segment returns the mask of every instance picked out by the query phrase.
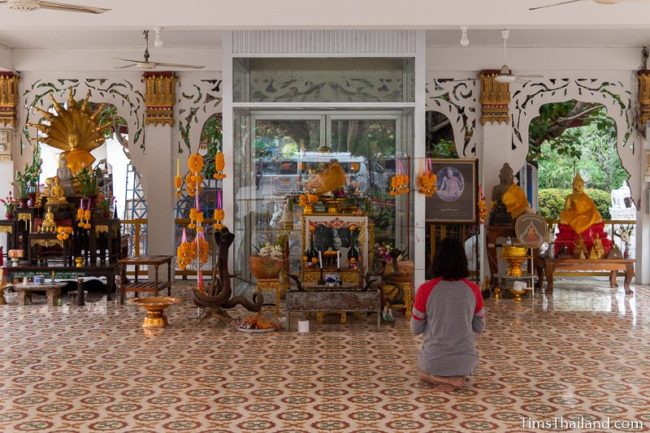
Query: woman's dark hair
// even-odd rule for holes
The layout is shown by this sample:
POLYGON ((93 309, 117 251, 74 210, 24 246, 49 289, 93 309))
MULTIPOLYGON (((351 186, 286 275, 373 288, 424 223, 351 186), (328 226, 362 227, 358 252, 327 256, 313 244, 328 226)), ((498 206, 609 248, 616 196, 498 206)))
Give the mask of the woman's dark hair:
POLYGON ((441 240, 438 245, 432 265, 432 274, 434 278, 441 277, 446 280, 458 280, 469 276, 468 261, 463 246, 459 240, 447 237, 441 240))

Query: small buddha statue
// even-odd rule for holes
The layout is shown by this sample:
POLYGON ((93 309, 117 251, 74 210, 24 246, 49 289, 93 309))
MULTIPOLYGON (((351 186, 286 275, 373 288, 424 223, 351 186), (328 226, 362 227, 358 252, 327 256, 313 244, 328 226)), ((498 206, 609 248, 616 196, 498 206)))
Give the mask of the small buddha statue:
POLYGON ((602 222, 602 218, 593 201, 584 191, 584 182, 578 172, 573 182, 573 191, 565 200, 565 209, 560 215, 560 223, 569 225, 578 234, 582 233, 596 223, 602 222))
POLYGON ((579 236, 577 242, 576 240, 575 246, 573 252, 573 256, 577 258, 584 259, 587 257, 587 249, 585 243, 585 242, 582 236, 579 236))
POLYGON ((59 180, 59 182, 63 189, 65 197, 70 197, 74 195, 73 182, 73 175, 72 170, 68 167, 68 163, 67 158, 65 153, 60 153, 59 158, 57 172, 56 176, 59 180))
POLYGON ((512 224, 515 219, 528 210, 530 206, 528 201, 524 192, 514 181, 514 172, 509 163, 504 163, 499 175, 500 183, 493 188, 492 193, 492 209, 490 215, 490 225, 507 225, 512 224))
POLYGON ((44 185, 43 189, 41 192, 42 197, 44 197, 49 198, 51 193, 51 189, 53 182, 53 178, 47 178, 44 185))
POLYGON ((60 183, 59 177, 55 177, 51 179, 53 183, 51 186, 49 196, 47 202, 49 204, 59 204, 66 203, 67 201, 65 196, 65 192, 64 188, 60 183))
POLYGON ((55 222, 51 207, 48 206, 48 210, 40 227, 40 233, 52 233, 56 232, 56 222, 55 222))
POLYGON ((604 257, 605 255, 605 251, 604 246, 598 234, 595 235, 594 243, 592 249, 595 250, 597 258, 599 259, 604 257))

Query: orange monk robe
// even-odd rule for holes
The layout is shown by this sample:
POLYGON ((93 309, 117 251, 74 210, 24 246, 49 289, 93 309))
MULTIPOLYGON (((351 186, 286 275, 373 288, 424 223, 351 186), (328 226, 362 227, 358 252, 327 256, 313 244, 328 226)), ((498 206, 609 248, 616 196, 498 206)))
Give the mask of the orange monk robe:
POLYGON ((525 194, 523 190, 517 185, 513 183, 503 195, 501 199, 507 210, 513 219, 515 219, 526 211, 530 206, 525 194))
POLYGON ((583 192, 575 192, 570 195, 568 200, 570 204, 569 208, 560 213, 560 223, 570 225, 577 234, 581 234, 594 224, 602 222, 602 218, 593 201, 588 195, 583 192))

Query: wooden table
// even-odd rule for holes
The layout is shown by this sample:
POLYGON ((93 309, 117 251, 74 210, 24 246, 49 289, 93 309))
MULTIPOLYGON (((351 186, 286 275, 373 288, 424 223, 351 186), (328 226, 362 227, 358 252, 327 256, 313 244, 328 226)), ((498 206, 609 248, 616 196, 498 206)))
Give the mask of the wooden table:
POLYGON ((285 303, 287 314, 287 328, 291 329, 291 312, 339 312, 343 311, 348 312, 376 312, 377 316, 377 326, 380 330, 381 316, 381 295, 379 290, 375 289, 367 290, 306 290, 302 291, 292 290, 288 291, 286 295, 285 303))
MULTIPOLYGON (((626 294, 631 294, 630 284, 633 276, 635 275, 634 267, 635 259, 587 259, 565 258, 558 258, 554 260, 545 259, 543 263, 544 270, 547 280, 546 294, 551 294, 553 291, 553 280, 555 271, 610 271, 610 287, 614 288, 618 287, 616 280, 618 271, 624 272, 624 287, 626 294)), ((542 283, 542 274, 540 274, 540 288, 542 283)))
POLYGON ((53 275, 56 280, 68 280, 77 281, 78 285, 78 305, 84 305, 83 292, 83 284, 79 284, 79 279, 83 277, 105 277, 107 281, 106 284, 106 290, 107 300, 112 300, 112 295, 115 291, 115 278, 118 268, 117 264, 108 264, 104 266, 84 266, 80 267, 64 266, 38 266, 34 265, 18 266, 6 266, 2 268, 3 278, 10 281, 16 278, 32 277, 35 275, 43 275, 47 278, 53 275))
POLYGON ((18 293, 18 304, 21 306, 31 304, 31 292, 38 291, 45 291, 46 293, 48 306, 55 306, 57 301, 60 297, 61 293, 61 289, 67 285, 67 283, 57 282, 47 282, 43 284, 28 283, 26 284, 15 284, 14 288, 18 293))
POLYGON ((166 255, 146 255, 144 256, 132 257, 119 260, 121 271, 121 278, 120 303, 124 304, 126 292, 135 292, 135 296, 137 297, 138 292, 147 292, 156 295, 160 290, 168 289, 168 296, 171 296, 172 276, 172 260, 174 256, 166 255), (139 267, 145 265, 155 267, 155 281, 138 282, 139 267), (129 283, 126 274, 128 265, 135 265, 135 278, 134 282, 129 283), (159 268, 162 264, 167 266, 167 281, 159 281, 159 268))

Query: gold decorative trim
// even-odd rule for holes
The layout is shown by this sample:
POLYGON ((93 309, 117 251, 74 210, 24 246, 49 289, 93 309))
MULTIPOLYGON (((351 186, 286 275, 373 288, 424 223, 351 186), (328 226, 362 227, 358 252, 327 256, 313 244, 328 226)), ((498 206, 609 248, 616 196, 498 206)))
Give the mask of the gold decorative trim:
POLYGON ((109 229, 108 225, 96 225, 95 228, 95 233, 108 233, 109 229))
POLYGON ((0 233, 13 233, 13 227, 10 225, 0 225, 0 233))
POLYGON ((642 133, 645 134, 646 126, 650 119, 650 70, 642 70, 637 73, 638 81, 638 99, 640 107, 639 114, 639 128, 642 133))
POLYGON ((56 239, 30 239, 30 245, 32 246, 36 246, 36 245, 44 247, 60 246, 62 249, 64 246, 64 241, 56 239))
POLYGON ((19 93, 18 89, 19 75, 9 72, 0 73, 0 125, 13 128, 16 126, 17 115, 18 97, 19 93))
POLYGON ((17 221, 24 221, 28 223, 30 223, 32 220, 32 214, 30 213, 19 213, 21 212, 17 213, 17 221))
POLYGON ((173 116, 175 101, 175 90, 177 78, 173 72, 153 72, 149 73, 144 73, 143 77, 145 84, 145 94, 146 114, 145 123, 153 125, 166 125, 173 126, 174 122, 173 116))
POLYGON ((510 123, 509 105, 511 98, 509 88, 509 84, 505 83, 498 83, 495 79, 498 74, 497 70, 483 70, 479 75, 481 86, 480 100, 481 106, 481 124, 492 123, 510 123))

